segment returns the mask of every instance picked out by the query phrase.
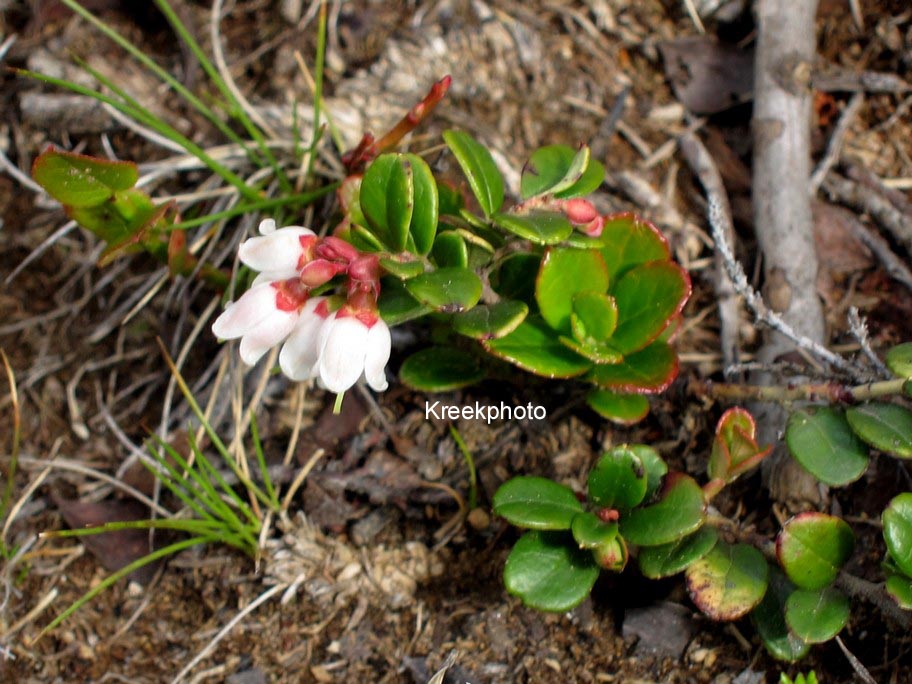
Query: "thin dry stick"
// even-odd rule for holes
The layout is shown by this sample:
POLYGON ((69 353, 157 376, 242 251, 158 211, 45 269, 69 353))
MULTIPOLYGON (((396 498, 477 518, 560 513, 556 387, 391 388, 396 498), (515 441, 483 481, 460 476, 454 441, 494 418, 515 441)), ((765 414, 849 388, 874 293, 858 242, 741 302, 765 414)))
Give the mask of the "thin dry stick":
POLYGON ((221 629, 215 636, 172 680, 171 684, 179 684, 194 667, 213 651, 216 645, 243 619, 275 595, 286 588, 286 584, 278 584, 263 593, 244 608, 221 629))
POLYGON ((867 213, 892 235, 896 240, 902 244, 908 253, 912 255, 912 216, 905 214, 881 194, 836 174, 830 174, 823 183, 823 189, 833 198, 842 203, 867 213))
POLYGON ((811 196, 815 196, 824 180, 832 167, 839 159, 845 137, 859 110, 864 101, 865 93, 859 92, 854 94, 845 108, 833 132, 824 155, 811 176, 809 184, 809 191, 811 196))
POLYGON ((850 328, 851 334, 856 338, 863 353, 869 360, 881 377, 888 379, 895 377, 891 372, 871 348, 868 329, 865 319, 861 317, 857 308, 853 306, 849 308, 847 318, 850 328))
POLYGON ((840 648, 854 670, 859 676, 865 684, 877 684, 877 683, 870 673, 858 659, 845 645, 841 637, 837 635, 835 639, 840 648))
MULTIPOLYGON (((734 244, 734 234, 728 197, 720 174, 711 156, 696 134, 689 132, 680 137, 680 148, 690 167, 698 177, 707 195, 719 208, 720 229, 725 236, 727 244, 734 244)), ((739 346, 738 335, 739 321, 737 293, 731 279, 726 270, 721 253, 717 248, 715 255, 715 287, 720 319, 720 339, 724 367, 731 366, 739 361, 739 346)))
POLYGON ((708 203, 709 222, 712 229, 712 236, 722 257, 723 264, 735 289, 743 298, 757 320, 783 335, 800 348, 805 350, 853 377, 859 375, 858 370, 851 364, 822 345, 804 335, 798 333, 777 313, 768 308, 760 295, 749 283, 741 265, 735 258, 724 232, 725 219, 723 209, 712 196, 708 203))

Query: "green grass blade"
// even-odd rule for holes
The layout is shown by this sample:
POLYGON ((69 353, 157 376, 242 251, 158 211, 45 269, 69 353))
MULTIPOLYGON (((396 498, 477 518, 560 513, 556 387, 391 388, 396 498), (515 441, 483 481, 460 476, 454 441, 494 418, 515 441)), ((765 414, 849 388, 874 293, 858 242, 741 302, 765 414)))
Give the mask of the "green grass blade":
POLYGON ((221 530, 223 526, 219 521, 211 521, 195 519, 145 519, 147 520, 123 521, 116 521, 86 528, 59 530, 43 533, 42 536, 50 538, 65 538, 89 536, 130 529, 150 529, 173 530, 193 533, 197 535, 214 535, 216 530, 221 530))
POLYGON ((243 139, 221 120, 215 112, 168 72, 159 65, 134 44, 124 37, 109 25, 87 10, 75 0, 62 0, 65 5, 88 21, 110 39, 125 50, 136 60, 183 98, 195 109, 208 120, 224 135, 229 139, 242 147, 252 162, 258 166, 263 166, 266 162, 249 148, 243 139))
POLYGON ((316 157, 316 149, 321 136, 321 127, 320 123, 322 106, 324 69, 326 42, 327 7, 325 2, 321 2, 319 14, 315 68, 315 74, 314 111, 312 141, 305 178, 305 182, 311 177, 316 157))
POLYGON ((272 502, 272 507, 274 511, 279 511, 280 504, 270 476, 259 436, 258 428, 254 412, 251 410, 251 421, 250 423, 251 435, 257 459, 266 492, 272 502))
POLYGON ((107 578, 84 594, 53 620, 50 624, 43 628, 34 641, 36 641, 58 626, 83 606, 122 578, 139 569, 159 559, 179 552, 196 545, 216 541, 216 537, 208 535, 194 537, 180 541, 152 552, 108 576, 107 578))
POLYGON ((208 155, 204 150, 169 125, 140 108, 131 105, 71 81, 27 70, 17 69, 16 73, 90 97, 110 105, 119 111, 146 125, 179 145, 190 154, 196 157, 211 170, 237 189, 249 202, 261 199, 260 193, 246 184, 244 180, 208 155))
POLYGON ((450 430, 451 434, 456 442, 464 458, 468 470, 469 482, 468 509, 473 511, 477 505, 477 477, 475 464, 473 455, 459 433, 456 428, 451 425, 450 430))
MULTIPOLYGON (((203 498, 197 490, 171 466, 163 456, 150 445, 149 449, 158 464, 167 471, 168 475, 154 469, 148 464, 143 461, 143 463, 154 477, 159 480, 162 484, 200 517, 209 520, 216 520, 217 516, 211 513, 199 503, 199 499, 203 498)), ((211 510, 213 506, 207 506, 211 510)))
MULTIPOLYGON (((195 452, 197 461, 200 465, 201 471, 204 471, 218 483, 224 493, 234 502, 236 506, 248 519, 253 524, 259 529, 260 521, 248 505, 226 481, 205 455, 195 442, 195 438, 191 432, 190 437, 191 447, 195 452)), ((209 485, 212 489, 214 496, 219 496, 210 481, 209 485)), ((230 515, 234 516, 232 510, 230 515)), ((240 519, 238 523, 240 526, 240 519)))
POLYGON ((155 0, 155 2, 181 40, 185 43, 224 98, 232 103, 232 107, 229 113, 238 120, 258 146, 261 152, 272 166, 285 193, 294 192, 290 182, 271 151, 266 144, 264 136, 245 111, 199 44, 180 19, 167 0, 155 0))
POLYGON ((182 221, 167 227, 167 230, 182 230, 194 227, 213 221, 231 218, 235 216, 286 206, 292 206, 297 204, 306 205, 334 191, 341 185, 338 181, 310 192, 295 194, 283 197, 259 200, 255 202, 247 203, 222 211, 182 221))

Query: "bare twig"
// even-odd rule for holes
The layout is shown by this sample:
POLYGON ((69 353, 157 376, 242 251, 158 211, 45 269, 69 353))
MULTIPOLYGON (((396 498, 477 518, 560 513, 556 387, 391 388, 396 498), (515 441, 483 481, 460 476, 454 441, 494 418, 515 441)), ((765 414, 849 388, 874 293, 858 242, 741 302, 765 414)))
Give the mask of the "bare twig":
POLYGON ((820 186, 832 167, 839 159, 845 136, 864 101, 864 93, 859 92, 854 94, 844 110, 833 132, 824 155, 818 164, 811 177, 809 191, 811 196, 815 196, 820 186))
MULTIPOLYGON (((718 221, 720 222, 719 230, 724 234, 726 244, 734 245, 734 234, 728 197, 720 174, 711 156, 696 134, 688 132, 680 137, 680 149, 691 168, 698 177, 707 195, 719 209, 718 221)), ((726 368, 739 361, 739 349, 738 332, 739 322, 737 294, 731 279, 726 270, 721 252, 717 250, 715 256, 715 287, 720 319, 720 334, 723 362, 726 368)))
POLYGON ((897 256, 888 242, 874 229, 870 228, 857 219, 854 214, 850 214, 846 223, 855 238, 868 247, 890 276, 912 290, 912 272, 906 262, 897 256))
POLYGON ((725 218, 724 211, 715 198, 709 198, 709 220, 714 241, 736 292, 741 295, 757 320, 782 335, 800 348, 806 350, 832 366, 854 377, 859 375, 858 369, 841 357, 807 336, 800 333, 788 323, 777 313, 768 307, 761 296, 749 283, 741 265, 735 258, 724 232, 725 218))
POLYGON ((860 184, 836 174, 831 174, 823 183, 823 188, 831 197, 840 202, 867 213, 888 231, 896 240, 902 244, 908 253, 912 255, 912 216, 905 214, 899 209, 885 196, 876 192, 871 192, 869 188, 865 188, 860 184))
POLYGON ((853 306, 849 308, 847 320, 850 326, 850 332, 857 340, 862 351, 869 360, 872 365, 883 378, 892 378, 893 375, 876 354, 873 350, 870 345, 869 335, 866 321, 861 317, 857 308, 853 306))
POLYGON ((835 639, 840 648, 854 670, 859 676, 865 684, 877 684, 877 683, 870 673, 858 659, 845 645, 841 637, 837 635, 835 639))

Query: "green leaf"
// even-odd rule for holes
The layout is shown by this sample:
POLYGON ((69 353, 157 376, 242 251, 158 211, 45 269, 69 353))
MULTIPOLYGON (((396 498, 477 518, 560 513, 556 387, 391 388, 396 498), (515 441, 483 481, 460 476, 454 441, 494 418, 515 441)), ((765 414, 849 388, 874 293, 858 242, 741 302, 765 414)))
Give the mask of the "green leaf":
POLYGON ((615 298, 618 311, 618 324, 611 341, 612 346, 626 354, 642 349, 655 339, 667 326, 673 317, 683 309, 691 290, 689 277, 678 265, 668 261, 660 261, 638 265, 626 272, 611 288, 611 294, 615 298))
POLYGON ((872 402, 847 409, 846 418, 853 431, 863 440, 872 446, 886 453, 902 458, 912 458, 912 412, 905 408, 894 404, 872 402))
POLYGON ((380 257, 379 262, 380 266, 388 273, 402 280, 410 279, 425 272, 423 262, 417 261, 402 260, 392 257, 380 257))
POLYGON ((408 291, 399 279, 392 277, 383 277, 381 281, 381 293, 378 304, 381 317, 388 325, 394 326, 430 313, 431 309, 417 301, 408 291))
POLYGON ((542 611, 561 612, 572 609, 588 596, 600 572, 590 553, 578 549, 569 535, 551 532, 532 531, 525 534, 516 544, 508 557, 504 571, 504 584, 509 593, 518 597, 528 606, 542 611))
POLYGON ((888 576, 885 586, 886 591, 903 610, 912 610, 912 579, 906 576, 897 574, 888 576))
POLYGON ((401 251, 405 248, 414 209, 414 182, 412 163, 402 154, 383 154, 376 158, 367 169, 363 177, 360 190, 360 206, 374 233, 382 242, 394 251, 401 251))
POLYGON ((644 466, 647 474, 647 490, 645 500, 649 500, 658 490, 668 470, 666 463, 656 451, 650 446, 639 444, 635 444, 628 447, 637 455, 644 466))
POLYGON ((584 343, 588 342, 599 343, 609 339, 613 334, 616 328, 618 319, 618 309, 614 298, 602 292, 588 290, 574 294, 572 302, 571 327, 574 337, 579 341, 584 343))
POLYGON ((536 299, 543 318, 554 329, 566 334, 571 334, 571 316, 574 296, 583 292, 602 293, 608 288, 608 280, 607 271, 601 255, 596 251, 571 248, 552 248, 546 250, 536 281, 536 299))
MULTIPOLYGON (((562 344, 584 357, 597 364, 617 364, 623 361, 623 355, 608 343, 598 343, 590 340, 586 342, 580 342, 575 339, 561 335, 559 338, 562 344)), ((571 326, 573 321, 571 316, 571 326)))
POLYGON ((785 607, 785 615, 786 623, 799 639, 811 644, 825 642, 836 636, 845 626, 849 618, 850 608, 848 598, 835 588, 827 587, 822 589, 812 590, 797 589, 788 597, 785 607))
POLYGON ((451 322, 453 329, 460 334, 480 340, 489 340, 503 337, 511 333, 521 324, 528 314, 528 306, 522 302, 503 300, 494 304, 488 305, 479 305, 466 312, 455 315, 451 322))
POLYGON ((539 316, 528 316, 514 331, 502 338, 482 342, 490 353, 528 371, 548 378, 566 378, 578 376, 586 372, 591 366, 590 362, 564 346, 551 329, 539 316))
POLYGON ((840 518, 817 512, 806 512, 798 515, 787 521, 777 537, 776 548, 778 561, 792 582, 802 589, 819 589, 833 583, 840 569, 850 556, 854 546, 854 537, 850 527, 840 518))
POLYGON ((882 514, 883 534, 890 555, 897 567, 908 576, 912 577, 912 493, 907 492, 894 497, 882 514))
POLYGON ((601 251, 607 265, 610 278, 614 282, 629 269, 637 265, 653 261, 669 261, 671 257, 666 239, 655 226, 631 213, 625 213, 607 217, 603 231, 599 239, 604 246, 601 251))
POLYGON ((574 538, 581 549, 590 549, 610 543, 617 536, 618 526, 616 522, 604 522, 596 515, 590 512, 581 512, 574 517, 571 524, 571 530, 574 538))
POLYGON ((403 363, 399 372, 400 380, 407 386, 417 391, 436 392, 452 391, 478 382, 484 378, 485 374, 476 357, 466 351, 451 347, 435 346, 418 351, 407 358, 403 363))
POLYGON ((552 145, 537 149, 523 168, 521 182, 521 195, 524 199, 547 193, 563 198, 574 197, 584 195, 596 189, 604 179, 605 169, 599 162, 590 160, 591 152, 587 145, 576 151, 565 145, 552 145))
POLYGON ((648 506, 634 509, 620 520, 621 533, 629 542, 641 546, 654 546, 673 542, 698 529, 704 522, 704 502, 701 488, 691 477, 682 473, 672 473, 667 476, 658 502, 648 506))
POLYGON ((678 375, 678 359, 673 349, 666 342, 655 342, 646 348, 625 357, 622 363, 594 365, 585 378, 599 387, 619 392, 641 394, 651 394, 664 392, 678 375))
POLYGON ((475 272, 462 268, 441 268, 434 271, 422 274, 405 282, 405 287, 414 298, 423 304, 444 313, 456 313, 470 309, 479 301, 482 290, 482 284, 475 272))
POLYGON ((701 611, 713 620, 732 621, 744 616, 760 603, 767 589, 769 568, 761 552, 745 543, 732 545, 719 541, 706 555, 688 566, 685 572, 689 595, 701 611))
POLYGON ((447 181, 438 181, 437 186, 439 210, 439 215, 459 216, 465 204, 463 195, 453 184, 447 181))
POLYGON ((484 214, 489 217, 501 208, 504 198, 503 179, 488 149, 476 141, 466 132, 455 130, 448 130, 443 133, 444 140, 456 158, 484 214))
POLYGON ((867 468, 869 460, 867 447, 854 435, 842 411, 827 407, 818 407, 797 410, 789 418, 785 433, 785 441, 792 456, 807 470, 819 480, 832 486, 842 486, 857 480, 867 468))
POLYGON ((791 663, 805 656, 810 648, 808 644, 799 638, 789 629, 785 619, 785 605, 790 595, 795 591, 795 587, 778 567, 770 567, 769 572, 769 579, 767 591, 762 601, 751 614, 752 620, 767 650, 773 657, 791 663))
POLYGON ((718 540, 718 533, 716 528, 705 525, 696 532, 673 542, 657 546, 644 547, 639 551, 638 560, 640 569, 644 576, 653 579, 657 579, 671 576, 683 571, 690 565, 703 557, 711 550, 718 540))
POLYGON ((132 188, 138 180, 138 167, 134 163, 126 161, 111 161, 68 152, 51 147, 35 159, 32 169, 32 177, 56 200, 67 207, 80 208, 88 208, 98 206, 114 196, 115 192, 132 188))
POLYGON ((542 477, 521 476, 510 479, 499 487, 492 500, 494 512, 518 527, 543 530, 563 530, 570 529, 574 517, 583 511, 582 505, 570 488, 542 477))
POLYGON ((535 284, 541 261, 541 256, 532 253, 516 252, 509 255, 499 262, 491 276, 491 284, 495 292, 505 299, 512 299, 522 301, 528 304, 535 304, 535 284))
POLYGON ((886 364, 891 371, 897 376, 903 378, 912 378, 912 341, 895 346, 888 351, 885 358, 886 364))
POLYGON ((647 478, 645 469, 640 459, 633 450, 624 445, 616 447, 603 454, 588 475, 588 490, 590 502, 602 508, 625 510, 638 505, 644 499, 647 486, 647 478))
POLYGON ((568 237, 573 231, 573 226, 565 215, 557 212, 543 211, 536 211, 524 214, 497 213, 491 218, 498 227, 533 243, 543 245, 549 245, 559 243, 568 237))
POLYGON ((414 208, 412 213, 409 231, 414 243, 417 254, 424 255, 428 253, 434 244, 437 230, 439 201, 436 181, 427 163, 420 156, 413 154, 404 154, 404 159, 411 164, 414 192, 414 208))
POLYGON ((594 389, 589 391, 586 398, 587 404, 601 416, 620 425, 631 425, 640 421, 648 414, 650 406, 647 398, 643 395, 629 394, 619 394, 608 390, 594 389))
POLYGON ((434 243, 432 255, 436 263, 439 267, 459 267, 464 268, 468 266, 468 249, 464 239, 457 231, 443 231, 438 234, 434 243))

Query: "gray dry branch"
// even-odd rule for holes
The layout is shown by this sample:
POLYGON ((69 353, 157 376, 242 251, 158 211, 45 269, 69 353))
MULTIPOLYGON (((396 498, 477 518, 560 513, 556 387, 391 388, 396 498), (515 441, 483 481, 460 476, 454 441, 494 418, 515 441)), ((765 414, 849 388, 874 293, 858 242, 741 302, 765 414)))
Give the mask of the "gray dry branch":
MULTIPOLYGON (((763 258, 766 300, 797 333, 817 343, 824 343, 824 317, 815 286, 818 267, 812 231, 812 217, 809 193, 811 96, 810 82, 815 54, 815 22, 818 0, 758 0, 756 8, 758 31, 755 69, 753 197, 755 228, 763 258)), ((774 498, 779 500, 818 503, 822 497, 816 479, 791 460, 780 446, 764 464, 764 477, 774 498)), ((779 443, 777 432, 785 423, 785 411, 777 405, 756 406, 761 443, 779 443)), ((761 362, 772 363, 795 348, 793 343, 778 332, 770 331, 757 356, 761 362)), ((754 380, 759 384, 769 384, 775 379, 767 374, 754 380)))

